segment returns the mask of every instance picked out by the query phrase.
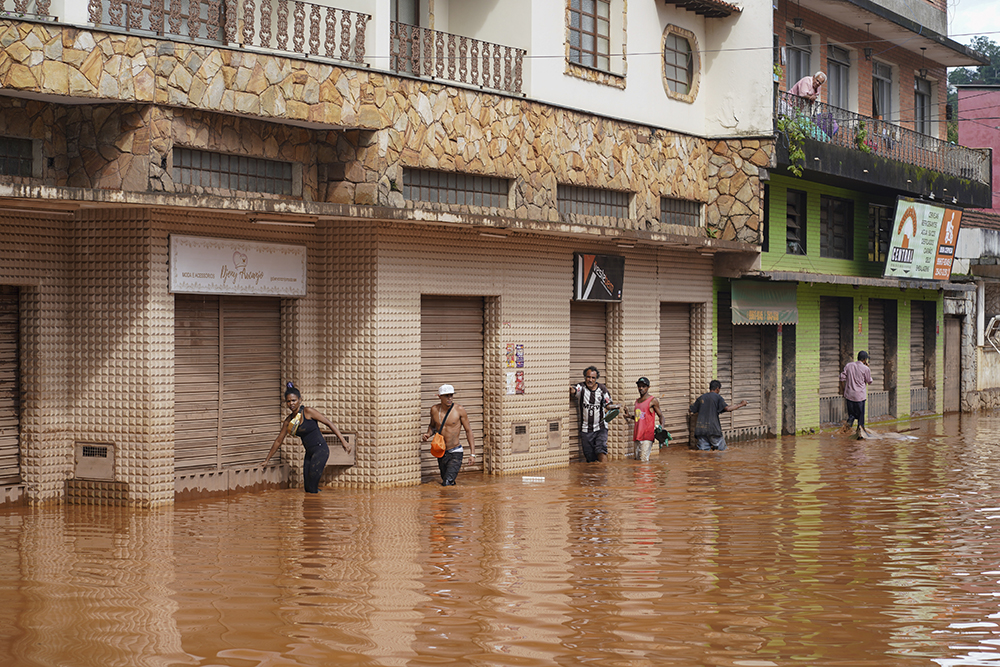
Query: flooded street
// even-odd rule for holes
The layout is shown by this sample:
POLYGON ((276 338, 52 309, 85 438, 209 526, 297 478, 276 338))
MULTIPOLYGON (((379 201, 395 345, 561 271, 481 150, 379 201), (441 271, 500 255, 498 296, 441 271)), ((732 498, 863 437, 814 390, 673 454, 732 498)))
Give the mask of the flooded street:
POLYGON ((830 434, 733 444, 728 452, 695 452, 679 447, 661 450, 649 465, 622 460, 501 478, 460 474, 457 487, 425 486, 371 491, 331 489, 307 498, 299 488, 184 503, 161 510, 61 506, 0 511, 0 662, 7 667, 56 666, 512 665, 670 665, 771 666, 1000 665, 1000 416, 983 415, 873 427, 877 431, 916 429, 861 442, 830 434))

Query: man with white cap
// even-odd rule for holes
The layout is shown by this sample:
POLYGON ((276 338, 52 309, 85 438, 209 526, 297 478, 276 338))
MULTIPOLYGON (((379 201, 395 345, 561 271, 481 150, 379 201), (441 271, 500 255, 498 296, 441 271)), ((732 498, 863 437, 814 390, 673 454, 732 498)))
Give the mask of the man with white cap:
POLYGON ((444 384, 438 389, 439 403, 431 407, 429 428, 422 436, 422 441, 427 442, 439 429, 445 440, 445 453, 438 461, 443 486, 451 486, 456 484, 456 477, 463 463, 464 451, 460 442, 461 428, 465 429, 469 447, 469 463, 474 463, 475 455, 474 451, 475 447, 474 437, 466 410, 460 405, 453 402, 455 390, 451 384, 444 384))

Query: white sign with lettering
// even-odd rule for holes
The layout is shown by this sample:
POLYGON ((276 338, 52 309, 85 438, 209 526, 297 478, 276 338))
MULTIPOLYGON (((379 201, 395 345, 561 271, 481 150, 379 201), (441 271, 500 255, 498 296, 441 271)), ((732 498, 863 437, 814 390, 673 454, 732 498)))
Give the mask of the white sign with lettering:
POLYGON ((297 297, 306 296, 307 247, 301 246, 262 243, 232 239, 219 239, 170 235, 170 292, 177 293, 246 295, 297 297))

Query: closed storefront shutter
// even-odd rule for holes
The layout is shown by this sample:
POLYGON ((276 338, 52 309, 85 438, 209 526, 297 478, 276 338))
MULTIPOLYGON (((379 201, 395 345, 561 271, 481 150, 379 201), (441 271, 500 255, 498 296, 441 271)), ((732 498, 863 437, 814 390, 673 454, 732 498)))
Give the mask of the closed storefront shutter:
POLYGON ((762 423, 762 359, 761 352, 764 327, 760 325, 733 325, 733 379, 730 392, 723 389, 723 396, 728 394, 727 403, 734 404, 747 399, 748 405, 732 413, 733 428, 738 429, 759 427, 762 423))
POLYGON ((688 442, 688 415, 691 402, 690 373, 691 352, 690 329, 690 304, 662 303, 660 310, 660 353, 659 398, 661 411, 664 417, 664 424, 676 443, 683 444, 688 442))
POLYGON ((839 377, 842 368, 841 361, 841 342, 840 307, 837 297, 820 297, 820 367, 819 388, 821 397, 840 396, 839 377))
MULTIPOLYGON (((732 325, 731 293, 720 293, 718 299, 719 314, 717 327, 718 355, 718 371, 717 378, 722 384, 722 395, 730 405, 747 399, 748 405, 737 411, 720 415, 720 422, 724 430, 734 429, 755 428, 762 424, 762 361, 761 354, 763 330, 762 325, 732 325)), ((701 393, 708 390, 707 386, 701 393)))
POLYGON ((19 368, 19 335, 18 316, 19 293, 16 287, 0 286, 0 484, 20 483, 19 454, 20 373, 19 368))
POLYGON ((925 352, 924 347, 924 308, 922 302, 914 301, 911 304, 910 335, 910 367, 911 389, 924 387, 925 352))
MULTIPOLYGON (((718 352, 716 378, 722 383, 722 392, 724 396, 729 395, 733 387, 733 329, 731 307, 731 293, 718 293, 717 339, 718 352)), ((724 431, 732 428, 732 413, 723 413, 720 417, 720 422, 724 431)), ((707 391, 709 387, 698 388, 698 395, 707 391)))
POLYGON ((281 413, 280 342, 280 300, 276 298, 178 295, 175 300, 175 469, 179 471, 212 469, 256 464, 263 460, 280 428, 281 413))
MULTIPOLYGON (((484 300, 479 297, 422 296, 421 304, 421 433, 425 433, 429 423, 431 406, 439 402, 437 391, 442 384, 452 384, 455 388, 454 400, 466 410, 477 445, 475 467, 463 462, 463 471, 482 470, 484 421, 483 398, 484 372, 484 300)), ((430 454, 430 441, 421 446, 421 474, 424 481, 440 478, 437 459, 430 454)), ((468 448, 467 437, 463 428, 459 442, 463 445, 467 462, 468 448)))
MULTIPOLYGON (((572 302, 571 306, 570 339, 570 371, 569 384, 574 385, 583 382, 583 370, 589 366, 596 366, 600 373, 599 382, 604 383, 605 379, 607 354, 606 333, 606 305, 602 303, 572 302)), ((579 442, 579 415, 576 397, 571 397, 570 402, 569 436, 570 462, 583 460, 579 442)), ((619 403, 622 397, 612 396, 619 403)))
POLYGON ((885 302, 880 299, 869 299, 869 321, 868 350, 870 358, 870 370, 873 382, 868 388, 869 392, 885 391, 885 302))

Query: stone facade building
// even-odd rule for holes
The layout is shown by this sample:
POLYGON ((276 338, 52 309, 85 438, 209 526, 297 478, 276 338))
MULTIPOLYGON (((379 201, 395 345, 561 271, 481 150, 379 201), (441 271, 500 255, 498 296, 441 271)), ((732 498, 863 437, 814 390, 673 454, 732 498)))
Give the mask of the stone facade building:
MULTIPOLYGON (((715 374, 713 278, 737 274, 755 263, 761 236, 761 171, 775 160, 766 91, 769 72, 765 53, 758 73, 733 89, 723 52, 691 59, 693 45, 747 44, 770 22, 770 12, 706 0, 693 11, 671 3, 606 2, 612 17, 592 49, 580 52, 573 5, 529 11, 530 33, 558 35, 540 42, 469 15, 477 9, 438 1, 408 25, 375 1, 335 10, 301 3, 282 22, 233 2, 202 3, 202 14, 183 18, 112 0, 68 1, 61 8, 0 19, 0 418, 0 501, 158 505, 192 495, 301 483, 301 447, 290 437, 272 464, 260 465, 281 424, 283 384, 292 381, 355 442, 353 454, 332 458, 323 482, 333 485, 402 486, 433 478, 434 464, 420 440, 438 383, 457 384, 456 400, 469 408, 487 474, 506 474, 567 464, 576 459, 576 417, 566 389, 593 362, 617 399, 631 401, 635 377, 650 376, 681 441, 686 433, 685 409, 715 374), (617 293, 605 302, 573 298, 585 256, 609 257, 623 267, 617 293), (531 60, 541 46, 566 57, 531 60), (265 28, 287 35, 285 42, 264 41, 265 28)), ((627 456, 631 435, 622 420, 612 424, 611 457, 627 456)))

